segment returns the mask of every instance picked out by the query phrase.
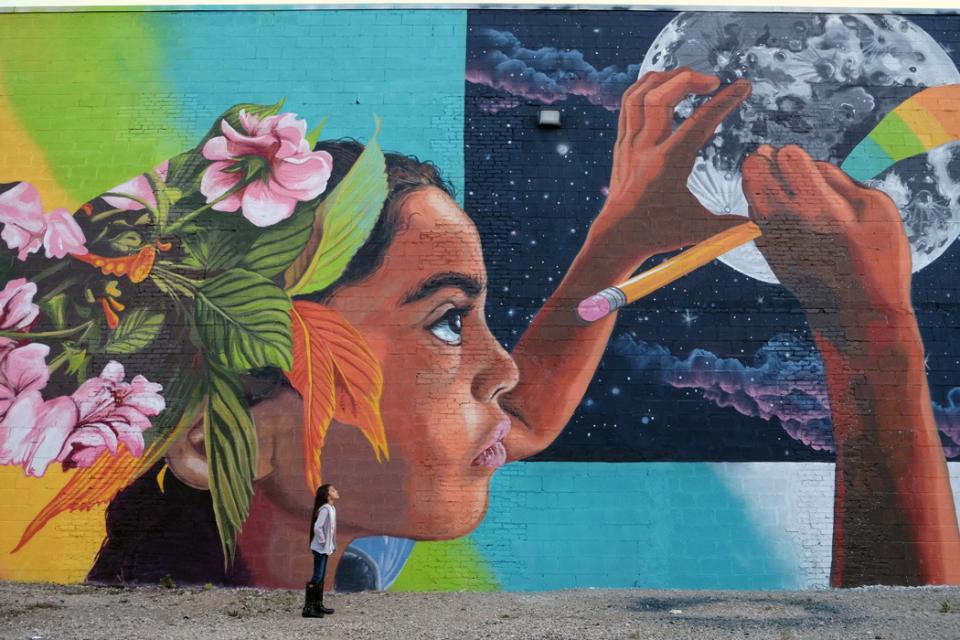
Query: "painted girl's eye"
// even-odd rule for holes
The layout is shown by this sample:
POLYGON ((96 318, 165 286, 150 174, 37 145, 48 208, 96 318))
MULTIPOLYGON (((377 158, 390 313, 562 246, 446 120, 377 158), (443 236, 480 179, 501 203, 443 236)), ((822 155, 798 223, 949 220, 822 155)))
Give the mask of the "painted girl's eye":
POLYGON ((462 320, 466 312, 464 309, 452 308, 445 313, 439 320, 429 327, 429 331, 442 341, 450 345, 457 346, 461 344, 462 338, 462 320))

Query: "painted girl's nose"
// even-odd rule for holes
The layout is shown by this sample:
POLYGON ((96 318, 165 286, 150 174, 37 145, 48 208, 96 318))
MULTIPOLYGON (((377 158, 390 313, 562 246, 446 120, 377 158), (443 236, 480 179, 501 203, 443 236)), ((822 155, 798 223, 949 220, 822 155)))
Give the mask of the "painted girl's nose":
POLYGON ((519 370, 511 355, 496 341, 492 334, 488 334, 489 338, 488 342, 489 346, 483 358, 483 364, 473 382, 471 391, 475 399, 482 401, 492 400, 514 388, 519 380, 519 370))

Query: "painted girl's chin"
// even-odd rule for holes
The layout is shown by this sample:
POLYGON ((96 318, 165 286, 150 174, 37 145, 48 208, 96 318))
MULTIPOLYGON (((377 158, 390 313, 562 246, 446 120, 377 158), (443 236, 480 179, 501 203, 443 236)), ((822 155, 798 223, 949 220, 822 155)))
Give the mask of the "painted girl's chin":
POLYGON ((478 455, 473 461, 471 465, 475 466, 493 469, 497 469, 501 467, 506 463, 507 455, 506 449, 502 441, 497 441, 478 455))

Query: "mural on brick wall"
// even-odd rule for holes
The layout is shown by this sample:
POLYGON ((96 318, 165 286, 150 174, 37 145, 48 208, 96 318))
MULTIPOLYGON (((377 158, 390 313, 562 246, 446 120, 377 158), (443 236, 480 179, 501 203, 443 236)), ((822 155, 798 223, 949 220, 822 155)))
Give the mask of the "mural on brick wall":
MULTIPOLYGON (((788 586, 798 570, 764 537, 776 523, 749 524, 752 514, 702 473, 706 461, 836 463, 827 530, 807 528, 830 553, 830 582, 837 586, 960 582, 960 540, 947 460, 960 454, 954 402, 949 276, 958 224, 960 74, 945 48, 916 21, 896 16, 591 12, 246 12, 238 30, 261 29, 266 48, 294 15, 317 30, 366 21, 373 39, 388 24, 401 52, 414 34, 441 34, 467 67, 439 69, 423 86, 423 113, 410 114, 410 89, 361 81, 334 91, 293 75, 286 102, 273 82, 252 81, 242 64, 215 96, 191 50, 147 49, 115 99, 148 112, 158 76, 169 76, 188 113, 158 104, 148 136, 165 142, 126 151, 121 139, 99 143, 117 151, 113 169, 99 170, 78 145, 57 146, 88 113, 106 112, 104 131, 137 132, 135 122, 113 129, 114 104, 71 95, 61 123, 40 117, 58 98, 28 48, 3 63, 2 136, 9 141, 0 166, 0 236, 5 288, 0 293, 0 462, 16 516, 3 525, 11 547, 0 577, 117 582, 161 581, 299 586, 310 563, 306 535, 315 487, 330 481, 340 489, 339 543, 328 588, 549 588, 557 586, 788 586), (716 541, 654 569, 641 547, 670 558, 670 530, 647 526, 646 504, 595 515, 588 532, 561 524, 581 491, 605 495, 598 505, 635 500, 637 480, 662 468, 671 480, 666 500, 683 500, 685 479, 700 479, 712 506, 683 513, 694 531, 723 529, 736 563, 770 565, 738 583, 737 565, 703 570, 716 541), (76 571, 29 574, 17 564, 57 542, 59 525, 90 514, 76 571), (590 537, 598 548, 584 563, 625 562, 634 572, 598 584, 587 569, 545 566, 557 553, 523 546, 548 541, 559 549, 590 537), (463 183, 441 122, 462 132, 463 183), (535 113, 548 106, 563 111, 560 128, 537 129, 535 113), (683 557, 701 568, 692 578, 683 557)), ((3 16, 11 41, 68 29, 84 18, 99 37, 117 33, 202 41, 224 13, 3 16)), ((316 44, 302 59, 323 70, 351 57, 316 44)), ((79 63, 63 52, 65 74, 79 63)))

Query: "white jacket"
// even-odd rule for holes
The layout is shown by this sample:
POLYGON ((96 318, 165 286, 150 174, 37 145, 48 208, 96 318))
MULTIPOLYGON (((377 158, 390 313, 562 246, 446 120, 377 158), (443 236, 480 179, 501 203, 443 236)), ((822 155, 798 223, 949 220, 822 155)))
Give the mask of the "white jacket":
POLYGON ((332 554, 336 547, 335 541, 336 527, 336 509, 330 504, 325 504, 320 507, 316 521, 313 528, 314 532, 314 536, 310 547, 312 551, 324 554, 332 554))

